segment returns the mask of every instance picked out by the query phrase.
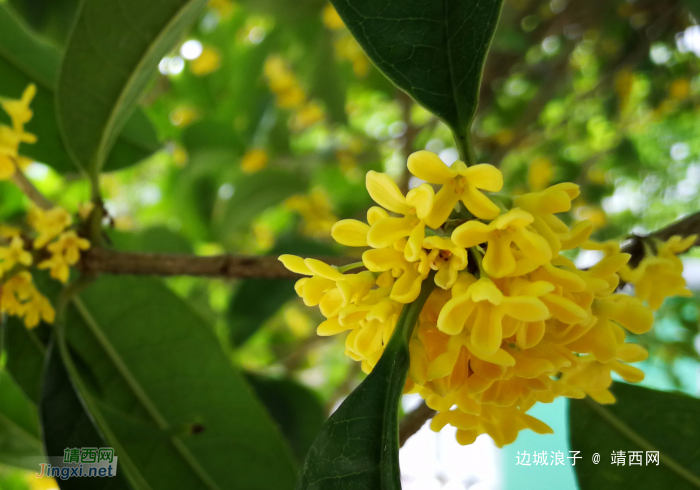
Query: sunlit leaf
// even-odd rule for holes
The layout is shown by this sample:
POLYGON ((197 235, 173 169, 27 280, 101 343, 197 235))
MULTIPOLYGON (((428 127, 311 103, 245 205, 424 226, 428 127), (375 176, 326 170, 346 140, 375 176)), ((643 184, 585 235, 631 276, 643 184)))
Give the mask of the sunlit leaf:
POLYGON ((78 18, 67 44, 58 82, 58 119, 69 150, 81 167, 93 175, 101 169, 120 131, 135 108, 142 91, 155 73, 158 63, 193 21, 205 4, 205 0, 165 0, 158 2, 144 2, 137 0, 124 0, 117 2, 106 2, 98 0, 85 0, 82 5, 78 18))
MULTIPOLYGON (((0 96, 5 97, 18 98, 29 83, 34 83, 37 87, 37 93, 31 106, 35 116, 27 125, 27 130, 37 136, 38 142, 32 145, 22 145, 21 150, 22 154, 48 165, 63 173, 74 172, 78 169, 74 164, 61 137, 55 114, 55 87, 60 61, 61 53, 56 47, 34 35, 6 3, 0 5, 0 96)), ((105 169, 110 170, 118 169, 135 163, 145 158, 157 148, 158 143, 155 131, 142 111, 138 109, 128 121, 105 163, 105 169)), ((10 119, 2 112, 0 119, 4 124, 10 119)))

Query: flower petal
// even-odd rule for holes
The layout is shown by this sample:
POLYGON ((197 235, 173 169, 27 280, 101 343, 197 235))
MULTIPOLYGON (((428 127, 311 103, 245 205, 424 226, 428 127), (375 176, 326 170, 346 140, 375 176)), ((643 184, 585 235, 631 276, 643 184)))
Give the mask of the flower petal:
POLYGON ((383 248, 392 246, 397 241, 410 235, 414 227, 412 223, 413 219, 405 217, 388 217, 378 221, 372 225, 367 236, 367 241, 369 245, 375 248, 383 248))
POLYGON ((506 236, 502 236, 488 241, 488 247, 485 255, 483 259, 483 267, 489 276, 497 278, 504 277, 511 273, 515 269, 516 263, 511 247, 511 241, 506 236))
POLYGON ((435 184, 444 184, 451 179, 457 174, 449 168, 435 153, 423 150, 411 154, 408 158, 407 165, 410 172, 415 176, 427 182, 435 184))
POLYGON ((513 236, 513 240, 525 257, 539 264, 544 264, 550 261, 552 257, 552 253, 548 243, 543 237, 529 230, 523 228, 517 231, 513 236))
POLYGON ((502 315, 500 309, 490 306, 480 306, 477 311, 477 315, 471 333, 471 341, 474 351, 486 355, 495 354, 498 350, 502 341, 502 330, 501 323, 502 315))
POLYGON ((368 246, 367 237, 371 227, 367 224, 357 220, 347 219, 338 221, 334 224, 331 230, 331 235, 336 242, 342 245, 354 247, 364 247, 368 246))
POLYGON ((478 164, 467 168, 462 174, 468 179, 468 185, 491 192, 499 192, 503 186, 503 177, 501 171, 492 165, 488 164, 478 164))
POLYGON ((496 218, 500 213, 500 208, 495 204, 485 195, 475 187, 468 185, 461 196, 462 201, 469 211, 477 217, 477 218, 490 220, 496 218))
POLYGON ((527 322, 532 322, 541 321, 549 318, 550 313, 546 305, 537 298, 529 296, 515 296, 513 297, 504 297, 502 304, 504 313, 513 318, 527 322))
POLYGON ((337 281, 345 279, 344 275, 335 268, 317 259, 307 258, 303 260, 305 264, 315 275, 323 277, 332 281, 337 281))
POLYGON ((428 217, 432 210, 435 194, 431 185, 425 183, 409 191, 406 197, 406 202, 408 205, 416 210, 416 216, 422 220, 428 217))
POLYGON ((453 210, 455 205, 459 201, 459 197, 457 196, 451 183, 448 183, 441 188, 435 196, 431 213, 425 220, 427 225, 431 228, 436 229, 443 225, 453 210))
POLYGON ((405 304, 413 302, 419 295, 423 278, 422 275, 412 268, 408 268, 404 272, 397 280, 394 284, 390 296, 391 299, 400 303, 405 304))
POLYGON ((410 209, 404 197, 393 179, 386 174, 380 173, 373 171, 368 171, 366 178, 366 186, 369 193, 373 200, 383 207, 390 211, 401 214, 408 214, 410 209))
POLYGON ((396 268, 403 268, 406 263, 402 252, 392 248, 385 248, 383 249, 374 249, 365 251, 362 256, 363 263, 364 263, 368 270, 375 272, 381 272, 390 270, 396 268))
POLYGON ((310 276, 314 274, 308 267, 305 263, 303 258, 297 256, 287 254, 279 256, 278 260, 280 260, 287 269, 298 274, 306 275, 310 276))
POLYGON ((464 248, 469 248, 487 242, 492 232, 492 227, 481 222, 477 221, 469 221, 457 227, 453 232, 451 238, 455 245, 464 248))

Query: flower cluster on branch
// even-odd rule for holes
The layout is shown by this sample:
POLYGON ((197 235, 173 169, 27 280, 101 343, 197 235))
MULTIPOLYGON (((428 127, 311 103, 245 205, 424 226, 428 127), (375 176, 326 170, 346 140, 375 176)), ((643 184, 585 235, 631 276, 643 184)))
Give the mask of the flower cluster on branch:
POLYGON ((687 294, 679 255, 695 242, 695 237, 674 237, 647 248, 647 254, 634 270, 627 265, 631 256, 613 242, 597 243, 589 239, 593 226, 587 220, 569 225, 557 215, 568 212, 579 191, 576 184, 562 183, 537 192, 512 197, 495 195, 504 186, 501 172, 490 164, 468 166, 458 161, 449 168, 434 153, 420 151, 409 156, 408 169, 423 183, 403 195, 390 176, 369 171, 366 181, 369 194, 378 205, 369 209, 366 222, 345 219, 335 224, 331 234, 338 243, 353 247, 367 247, 359 264, 338 268, 315 259, 284 255, 279 258, 289 270, 305 276, 296 283, 296 291, 308 306, 318 306, 326 319, 318 328, 318 335, 346 334, 346 354, 370 372, 381 356, 404 306, 417 298, 432 269, 436 287, 423 308, 409 344, 411 359, 405 393, 419 393, 436 413, 431 428, 439 430, 449 423, 457 428, 457 441, 470 445, 480 434, 489 434, 500 447, 514 441, 519 431, 528 428, 539 433, 552 432, 547 425, 526 413, 537 402, 549 403, 558 397, 584 398, 586 394, 602 404, 615 402, 610 388, 613 372, 631 383, 643 380, 643 372, 629 364, 647 359, 647 352, 637 344, 627 341, 627 333, 641 334, 652 328, 653 313, 665 296, 687 294), (604 255, 596 265, 581 271, 572 260, 578 249, 600 250, 604 255), (635 296, 617 292, 621 279, 635 286, 635 296), (649 287, 654 280, 666 287, 649 287), (350 272, 363 265, 367 271, 350 272))

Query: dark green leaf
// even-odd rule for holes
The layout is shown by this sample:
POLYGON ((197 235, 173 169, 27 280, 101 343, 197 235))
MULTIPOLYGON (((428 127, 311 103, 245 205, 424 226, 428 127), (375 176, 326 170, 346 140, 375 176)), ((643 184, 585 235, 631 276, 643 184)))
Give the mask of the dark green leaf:
MULTIPOLYGON (((47 455, 58 457, 62 456, 65 448, 100 447, 109 446, 96 428, 93 421, 73 385, 57 348, 50 346, 48 351, 41 402, 41 420, 45 451, 47 455)), ((64 480, 58 480, 61 490, 80 490, 107 489, 112 490, 128 488, 124 474, 117 465, 117 476, 112 478, 71 478, 64 480)))
POLYGON ((308 451, 326 419, 323 405, 315 394, 307 388, 289 379, 272 379, 248 373, 247 379, 260 399, 265 405, 270 415, 278 425, 290 444, 297 460, 302 463, 308 451))
POLYGON ((124 0, 117 2, 106 2, 99 0, 85 0, 67 45, 58 82, 58 119, 69 150, 81 167, 93 175, 100 171, 117 135, 135 108, 140 94, 155 72, 157 64, 194 20, 206 3, 206 0, 164 0, 157 2, 144 2, 140 0, 124 0))
POLYGON ((180 299, 158 281, 144 278, 102 277, 77 298, 67 312, 65 331, 67 343, 62 343, 62 355, 73 380, 110 446, 118 448, 120 469, 124 465, 131 479, 156 489, 177 488, 216 488, 283 489, 292 487, 296 473, 289 449, 247 384, 226 356, 212 330, 180 299))
MULTIPOLYGON (((231 328, 231 340, 234 345, 240 345, 249 338, 288 301, 296 295, 294 288, 294 280, 280 279, 248 279, 242 281, 232 298, 227 314, 231 328)), ((269 255, 277 256, 283 254, 291 254, 305 256, 323 256, 336 255, 335 250, 327 245, 294 236, 281 239, 269 255)))
POLYGON ((418 102, 445 121, 460 138, 467 133, 476 110, 484 61, 499 18, 502 0, 484 0, 405 1, 399 0, 331 0, 340 16, 373 62, 398 86, 407 92, 418 102))
POLYGON ((3 347, 6 354, 6 361, 5 368, 29 399, 38 405, 40 396, 41 382, 45 353, 45 346, 50 334, 49 327, 43 324, 31 330, 26 328, 23 322, 16 317, 6 317, 3 323, 3 347))
POLYGON ((575 468, 581 490, 643 490, 670 489, 679 490, 700 488, 700 461, 697 456, 700 445, 700 400, 682 394, 657 391, 617 382, 612 390, 618 402, 612 405, 601 405, 589 399, 571 401, 569 411, 571 449, 579 451, 582 459, 577 461, 575 468), (628 457, 624 466, 611 465, 613 451, 642 451, 642 466, 630 465, 628 457), (647 464, 645 451, 660 451, 659 466, 647 464), (596 465, 592 463, 593 453, 600 453, 600 462, 596 465))
MULTIPOLYGON (((0 97, 18 98, 29 83, 37 84, 37 93, 31 106, 35 116, 27 125, 27 130, 39 137, 36 145, 22 145, 21 150, 22 154, 48 165, 63 173, 77 171, 61 137, 55 114, 55 103, 54 94, 61 54, 57 48, 35 36, 7 4, 0 4, 0 97)), ((105 168, 111 170, 122 168, 142 160, 155 150, 158 144, 154 129, 143 112, 139 110, 130 119, 107 161, 105 168)), ((10 121, 4 113, 0 117, 3 122, 10 121)))
POLYGON ((309 451, 296 490, 356 489, 401 490, 400 482, 398 424, 398 407, 409 366, 408 342, 419 314, 433 287, 433 274, 423 282, 423 289, 415 302, 404 306, 392 337, 378 363, 367 377, 346 399, 328 420, 309 451))
POLYGON ((29 470, 38 470, 39 466, 34 464, 35 460, 26 458, 36 458, 42 456, 42 446, 39 432, 38 417, 36 408, 10 376, 7 372, 0 372, 0 463, 7 465, 25 468, 29 470))

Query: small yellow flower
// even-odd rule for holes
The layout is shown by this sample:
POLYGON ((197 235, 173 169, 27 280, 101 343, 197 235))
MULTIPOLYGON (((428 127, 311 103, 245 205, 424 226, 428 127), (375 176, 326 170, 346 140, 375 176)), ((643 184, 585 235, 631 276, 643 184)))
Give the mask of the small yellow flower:
POLYGON ((423 251, 419 254, 419 261, 408 261, 405 257, 403 252, 394 248, 372 249, 363 253, 362 259, 365 265, 370 271, 377 272, 391 271, 397 279, 393 286, 391 293, 391 299, 403 304, 409 303, 415 300, 419 295, 422 282, 428 275, 430 271, 430 265, 427 258, 427 254, 423 251))
POLYGON ((382 248, 389 247, 404 237, 409 237, 405 249, 406 259, 410 261, 418 260, 422 249, 425 236, 425 221, 430 215, 433 206, 434 192, 431 186, 427 184, 423 184, 413 189, 404 197, 395 182, 388 175, 372 171, 367 173, 366 182, 369 194, 375 202, 389 211, 403 215, 403 217, 387 217, 379 220, 372 225, 367 236, 367 243, 374 248, 382 248))
POLYGON ((55 318, 55 312, 48 300, 34 287, 31 274, 26 271, 22 271, 13 276, 0 287, 0 313, 2 313, 23 318, 27 328, 32 328, 38 325, 41 320, 52 324, 55 318))
POLYGON ((197 76, 204 76, 218 70, 221 65, 221 56, 218 51, 211 47, 204 47, 200 56, 190 62, 190 71, 197 76))
MULTIPOLYGON (((32 119, 33 113, 29 107, 30 104, 36 93, 36 87, 34 84, 30 84, 24 91, 20 99, 18 100, 3 100, 1 103, 3 109, 10 117, 13 124, 13 128, 17 133, 22 134, 24 125, 32 119)), ((35 142, 33 141, 25 141, 28 142, 35 142)))
POLYGON ((436 154, 426 151, 419 151, 412 154, 408 159, 408 168, 413 175, 429 183, 443 185, 436 195, 432 213, 426 222, 431 228, 438 228, 446 221, 456 204, 461 200, 467 209, 479 219, 495 219, 500 213, 500 209, 480 191, 499 192, 504 184, 501 172, 491 165, 481 164, 468 167, 462 162, 458 161, 449 167, 443 163, 436 154))
POLYGON ((38 269, 49 269, 51 277, 64 283, 68 280, 70 272, 69 267, 76 264, 80 259, 80 251, 90 249, 90 242, 84 238, 78 237, 74 230, 61 234, 57 241, 50 243, 47 247, 48 251, 52 254, 50 258, 45 260, 38 264, 38 269))
POLYGON ((268 153, 263 149, 255 148, 247 151, 244 155, 241 161, 241 171, 247 174, 250 174, 258 172, 267 166, 269 159, 268 153))
POLYGON ((543 302, 537 298, 555 289, 551 284, 543 282, 533 283, 522 282, 519 293, 507 296, 502 293, 490 279, 482 278, 477 281, 465 274, 464 285, 453 289, 453 298, 447 302, 440 314, 437 325, 440 330, 451 335, 457 335, 462 331, 473 313, 474 317, 471 323, 471 343, 475 352, 486 355, 496 354, 503 339, 503 316, 526 322, 536 322, 547 319, 551 314, 543 302))
POLYGON ((516 208, 497 218, 488 225, 477 221, 468 221, 454 230, 452 237, 455 244, 468 248, 487 242, 488 246, 483 261, 483 266, 486 273, 492 277, 500 278, 510 274, 516 269, 516 260, 511 247, 514 242, 523 255, 532 262, 541 265, 552 259, 552 252, 546 240, 528 227, 535 220, 530 214, 520 209, 516 208))
POLYGON ((45 210, 35 207, 30 210, 28 217, 29 224, 40 234, 34 241, 34 248, 39 249, 43 247, 63 232, 72 222, 72 218, 68 212, 64 209, 59 207, 55 207, 49 210, 45 210))
POLYGON ((465 249, 454 244, 450 238, 446 238, 435 236, 429 236, 423 242, 423 247, 430 251, 428 255, 428 260, 432 269, 438 271, 435 277, 435 284, 439 287, 446 290, 451 288, 457 280, 458 272, 466 268, 468 264, 468 255, 465 249))
POLYGON ((18 236, 14 236, 11 241, 9 246, 5 247, 0 247, 0 277, 4 274, 8 272, 14 267, 19 264, 27 267, 32 264, 32 255, 24 249, 24 241, 18 236))

